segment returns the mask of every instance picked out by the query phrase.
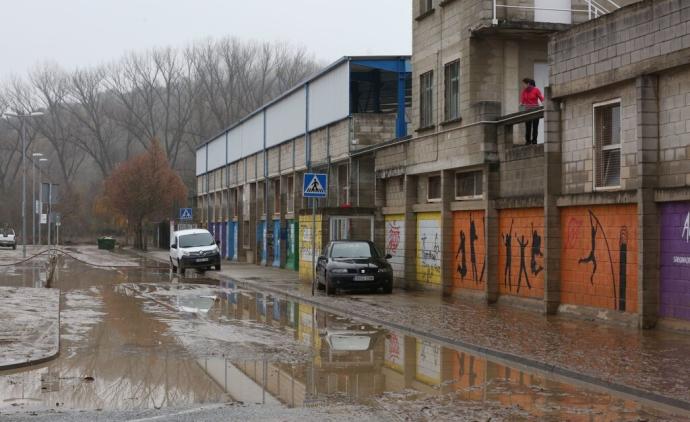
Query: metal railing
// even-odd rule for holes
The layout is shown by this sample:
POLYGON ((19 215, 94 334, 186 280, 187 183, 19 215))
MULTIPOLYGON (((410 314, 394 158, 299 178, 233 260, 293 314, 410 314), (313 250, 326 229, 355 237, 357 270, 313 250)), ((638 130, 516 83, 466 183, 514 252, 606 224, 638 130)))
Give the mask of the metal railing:
POLYGON ((493 0, 493 11, 492 24, 496 25, 499 23, 497 12, 499 8, 504 9, 533 10, 578 13, 587 13, 589 19, 597 18, 602 15, 607 14, 621 7, 621 6, 611 0, 585 0, 587 7, 586 9, 580 9, 572 8, 568 9, 530 6, 512 5, 506 3, 500 4, 497 0, 493 0))

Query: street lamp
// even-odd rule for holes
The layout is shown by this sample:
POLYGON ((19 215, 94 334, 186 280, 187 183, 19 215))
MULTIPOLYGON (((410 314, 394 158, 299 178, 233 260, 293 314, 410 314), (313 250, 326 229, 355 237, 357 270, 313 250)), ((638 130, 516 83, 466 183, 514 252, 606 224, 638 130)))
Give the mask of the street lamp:
POLYGON ((41 153, 32 153, 31 158, 32 156, 32 214, 32 245, 36 245, 36 208, 37 210, 36 201, 36 163, 35 159, 39 159, 38 161, 42 160, 43 154, 41 153))
POLYGON ((20 129, 20 133, 22 153, 22 207, 21 211, 22 221, 22 253, 24 258, 26 258, 26 152, 25 131, 24 118, 29 118, 45 114, 41 112, 15 113, 17 112, 6 112, 2 115, 6 117, 14 117, 19 118, 21 124, 20 129))

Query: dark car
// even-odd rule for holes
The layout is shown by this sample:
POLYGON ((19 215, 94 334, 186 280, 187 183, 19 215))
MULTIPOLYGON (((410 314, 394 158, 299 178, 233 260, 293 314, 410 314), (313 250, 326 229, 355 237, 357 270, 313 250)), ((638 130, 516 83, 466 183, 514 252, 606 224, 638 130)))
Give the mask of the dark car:
POLYGON ((371 241, 334 241, 329 243, 324 250, 324 254, 318 258, 316 269, 318 289, 326 289, 327 294, 335 294, 337 289, 348 290, 375 290, 382 289, 384 293, 391 293, 393 286, 393 274, 391 266, 387 261, 391 255, 383 256, 371 241))

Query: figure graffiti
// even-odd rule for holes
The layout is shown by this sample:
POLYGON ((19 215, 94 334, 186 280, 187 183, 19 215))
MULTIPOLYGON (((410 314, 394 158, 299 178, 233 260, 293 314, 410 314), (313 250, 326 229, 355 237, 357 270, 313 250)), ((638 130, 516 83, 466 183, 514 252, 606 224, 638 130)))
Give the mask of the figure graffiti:
POLYGON ((686 242, 686 243, 690 242, 690 212, 688 212, 688 213, 685 220, 682 233, 682 238, 684 238, 686 242))
POLYGON ((430 282, 435 272, 437 272, 440 268, 440 246, 438 233, 434 233, 434 239, 430 249, 427 248, 426 242, 428 238, 426 233, 424 233, 421 238, 422 242, 422 262, 425 267, 425 278, 427 282, 430 282))
POLYGON ((511 225, 509 230, 507 234, 502 235, 505 248, 506 252, 506 260, 504 270, 504 284, 510 291, 512 288, 512 231, 514 220, 511 220, 511 225))
POLYGON ((594 215, 590 209, 589 215, 591 230, 591 249, 589 254, 586 258, 581 258, 578 262, 581 264, 592 263, 593 267, 592 272, 590 278, 590 283, 593 284, 594 277, 597 269, 596 252, 596 237, 598 228, 594 221, 594 215))
POLYGON ((470 260, 472 268, 472 276, 474 281, 478 284, 477 271, 476 257, 475 246, 475 241, 479 239, 477 233, 475 222, 470 213, 470 260))
MULTIPOLYGON (((617 297, 614 263, 612 258, 611 249, 603 226, 593 211, 590 209, 588 211, 591 229, 591 248, 590 253, 587 257, 579 259, 578 263, 583 264, 592 263, 593 267, 590 277, 590 282, 593 286, 597 268, 596 249, 596 237, 599 229, 600 229, 605 243, 609 260, 611 272, 612 289, 614 302, 614 309, 620 309, 620 303, 617 297)), ((627 262, 627 228, 626 230, 625 242, 626 250, 625 257, 627 262)))
POLYGON ((458 256, 460 256, 461 260, 457 267, 457 271, 460 275, 463 282, 467 273, 466 256, 466 247, 465 242, 466 240, 464 231, 460 230, 460 241, 458 249, 455 257, 457 261, 458 256))
POLYGON ((520 262, 519 275, 517 283, 517 292, 520 291, 522 275, 524 272, 525 278, 525 282, 528 289, 531 289, 531 285, 528 278, 528 274, 526 269, 525 258, 525 250, 529 243, 526 239, 524 235, 519 238, 516 232, 515 234, 516 239, 520 248, 520 262))
POLYGON ((543 266, 538 265, 537 261, 537 257, 543 257, 543 254, 541 250, 541 237, 536 230, 535 231, 532 223, 531 225, 532 236, 531 259, 530 266, 533 275, 537 275, 543 270, 543 266))

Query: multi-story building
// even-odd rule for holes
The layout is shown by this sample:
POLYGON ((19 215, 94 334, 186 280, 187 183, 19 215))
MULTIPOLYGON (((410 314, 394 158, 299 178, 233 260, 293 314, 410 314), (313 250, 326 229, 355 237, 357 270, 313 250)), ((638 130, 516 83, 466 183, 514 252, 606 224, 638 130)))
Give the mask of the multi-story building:
POLYGON ((232 260, 293 269, 301 268, 305 278, 311 277, 312 239, 316 238, 316 250, 320 252, 321 236, 373 238, 374 169, 372 156, 354 157, 357 150, 383 141, 407 136, 406 108, 410 101, 410 80, 409 57, 345 57, 220 133, 197 149, 196 159, 198 215, 222 243, 225 256, 232 260), (302 196, 302 176, 306 171, 328 173, 327 198, 318 203, 318 222, 314 237, 306 202, 302 196))
MULTIPOLYGON (((577 0, 414 0, 413 46, 411 84, 412 102, 404 125, 397 113, 399 130, 395 134, 383 132, 368 144, 347 149, 348 203, 352 200, 354 164, 358 162, 359 200, 349 216, 372 218, 375 228, 358 232, 354 217, 346 221, 347 232, 356 237, 367 234, 391 255, 398 286, 432 290, 490 302, 505 302, 549 313, 568 313, 609 319, 643 327, 663 323, 685 325, 690 318, 689 274, 690 257, 690 134, 690 99, 690 70, 688 66, 690 5, 672 0, 581 1, 577 0), (544 108, 520 110, 521 79, 531 77, 546 95, 544 108), (537 144, 525 143, 525 122, 540 119, 537 144)), ((326 240, 339 237, 339 215, 323 211, 316 238, 326 240)), ((287 174, 306 170, 305 160, 287 174)), ((350 108, 348 128, 358 118, 350 108)), ((338 181, 339 170, 331 165, 330 174, 338 181)), ((299 237, 309 238, 307 225, 299 237)), ((361 135, 351 134, 348 145, 361 135)), ((338 192, 337 181, 329 189, 338 192)))

